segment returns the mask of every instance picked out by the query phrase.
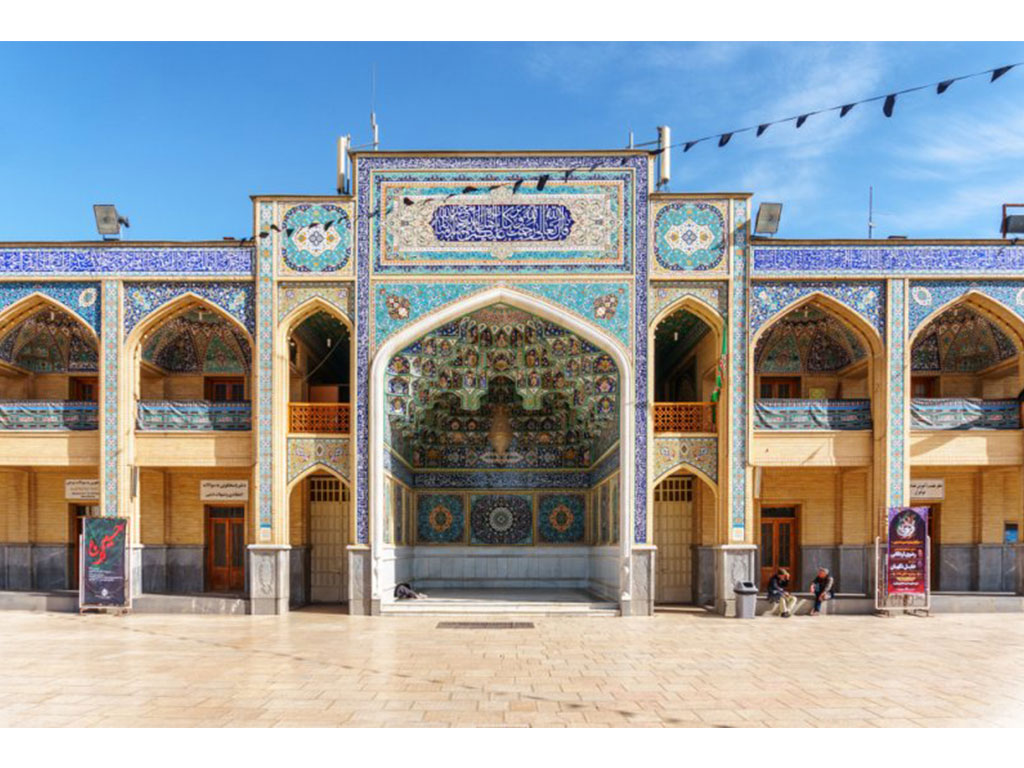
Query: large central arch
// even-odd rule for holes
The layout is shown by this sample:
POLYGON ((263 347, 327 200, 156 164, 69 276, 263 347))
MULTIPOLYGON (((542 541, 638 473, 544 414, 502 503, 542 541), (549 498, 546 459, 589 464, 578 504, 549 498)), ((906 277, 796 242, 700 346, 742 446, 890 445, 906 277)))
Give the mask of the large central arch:
POLYGON ((621 605, 629 602, 629 567, 632 536, 631 501, 634 497, 634 463, 632 455, 635 428, 632 404, 627 396, 625 384, 634 380, 634 371, 628 352, 618 341, 593 325, 538 297, 515 289, 503 286, 486 290, 439 309, 404 328, 386 341, 375 353, 370 374, 369 445, 369 523, 373 562, 371 577, 371 596, 374 613, 379 610, 380 601, 395 581, 394 561, 383 558, 384 480, 385 469, 383 464, 385 410, 385 376, 388 363, 394 355, 423 336, 445 324, 477 310, 496 304, 504 304, 530 313, 567 329, 613 357, 624 384, 619 402, 619 444, 620 484, 618 519, 620 532, 615 576, 607 570, 607 580, 614 583, 617 590, 616 599, 621 605))

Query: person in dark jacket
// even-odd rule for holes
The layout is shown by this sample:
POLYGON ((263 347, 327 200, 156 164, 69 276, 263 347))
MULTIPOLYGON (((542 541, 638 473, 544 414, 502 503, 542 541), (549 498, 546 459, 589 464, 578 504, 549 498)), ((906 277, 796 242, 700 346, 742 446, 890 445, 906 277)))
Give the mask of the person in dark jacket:
POLYGON ((815 616, 819 615, 824 602, 835 597, 834 586, 834 580, 827 568, 819 568, 815 579, 811 582, 810 589, 814 596, 815 602, 811 610, 810 615, 815 616))
POLYGON ((791 576, 786 568, 779 568, 775 574, 770 578, 767 589, 767 594, 770 605, 769 614, 780 613, 783 618, 790 617, 797 603, 797 598, 788 591, 791 576))

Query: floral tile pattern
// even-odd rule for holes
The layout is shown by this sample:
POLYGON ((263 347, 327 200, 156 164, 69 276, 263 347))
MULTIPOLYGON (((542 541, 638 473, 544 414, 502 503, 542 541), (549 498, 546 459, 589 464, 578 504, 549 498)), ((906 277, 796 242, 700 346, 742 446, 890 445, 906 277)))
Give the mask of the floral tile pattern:
POLYGON ((652 206, 652 253, 656 266, 655 271, 709 271, 721 268, 729 247, 728 211, 729 201, 711 201, 671 202, 652 206))
POLYGON ((428 494, 419 494, 417 501, 417 538, 420 543, 447 544, 463 542, 465 535, 465 505, 464 496, 457 494, 428 494))

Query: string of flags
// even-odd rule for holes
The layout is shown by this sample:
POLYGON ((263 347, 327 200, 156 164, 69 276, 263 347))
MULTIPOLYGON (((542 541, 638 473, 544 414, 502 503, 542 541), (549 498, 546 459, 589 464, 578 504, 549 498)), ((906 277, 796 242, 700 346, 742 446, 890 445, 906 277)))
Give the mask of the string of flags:
MULTIPOLYGON (((886 94, 849 102, 831 107, 814 110, 792 116, 702 137, 681 141, 668 146, 672 148, 682 147, 685 154, 698 144, 717 139, 717 146, 721 148, 727 145, 734 135, 754 131, 756 137, 762 136, 771 126, 791 122, 799 129, 813 116, 838 111, 840 119, 849 114, 855 107, 865 104, 883 101, 882 111, 886 118, 892 117, 898 97, 934 87, 937 95, 942 95, 956 82, 989 75, 989 83, 995 82, 1014 68, 1022 66, 1024 62, 1018 62, 974 73, 957 76, 928 84, 911 87, 886 94)), ((659 154, 667 148, 663 147, 653 151, 652 154, 659 154)), ((648 145, 656 143, 650 141, 648 145)))
MULTIPOLYGON (((716 140, 719 148, 725 147, 735 135, 755 131, 755 137, 760 137, 772 126, 793 122, 798 130, 812 117, 831 112, 838 112, 840 119, 845 117, 857 106, 882 101, 882 113, 887 119, 892 117, 898 97, 934 87, 937 95, 943 95, 954 83, 987 75, 992 84, 1015 68, 1024 66, 1024 62, 1017 62, 978 72, 956 76, 935 82, 911 87, 885 94, 810 111, 784 118, 764 122, 724 132, 678 142, 650 151, 650 155, 658 155, 671 148, 682 147, 684 154, 700 143, 716 140)), ((403 206, 412 206, 424 203, 442 204, 455 196, 492 192, 505 187, 511 187, 513 194, 518 194, 526 181, 535 181, 537 191, 542 191, 553 177, 560 177, 566 183, 575 172, 585 170, 593 171, 609 164, 608 158, 604 157, 591 164, 582 164, 554 173, 543 173, 534 179, 520 178, 507 182, 478 187, 469 185, 445 195, 430 195, 415 199, 407 196, 402 199, 403 206)), ((379 207, 369 214, 371 218, 390 213, 396 204, 392 201, 383 212, 379 207)), ((621 156, 618 161, 622 166, 628 161, 629 156, 621 156)), ((270 236, 270 232, 265 230, 258 235, 262 239, 270 236)), ((650 146, 657 143, 653 141, 635 145, 639 147, 650 146)), ((336 222, 324 224, 325 230, 336 222)), ((281 231, 275 224, 269 229, 281 231)), ((292 230, 288 229, 285 234, 291 235, 292 230)))

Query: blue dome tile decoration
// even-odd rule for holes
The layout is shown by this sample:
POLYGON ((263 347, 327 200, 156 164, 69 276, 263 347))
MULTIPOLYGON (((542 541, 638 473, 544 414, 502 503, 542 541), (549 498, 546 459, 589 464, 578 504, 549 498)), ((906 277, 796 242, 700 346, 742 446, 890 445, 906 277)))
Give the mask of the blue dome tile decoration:
POLYGON ((418 499, 417 508, 417 527, 418 539, 420 543, 442 544, 459 543, 463 542, 465 529, 465 517, 463 496, 456 494, 421 494, 418 499))
POLYGON ((472 496, 470 506, 470 544, 505 545, 516 545, 531 544, 533 540, 533 520, 532 499, 530 495, 499 494, 472 496))
POLYGON ((715 269, 723 262, 727 247, 725 214, 716 206, 705 202, 669 203, 659 209, 653 221, 655 260, 661 269, 672 271, 705 271, 715 269))
POLYGON ((560 544, 582 542, 584 537, 585 499, 582 494, 566 494, 540 494, 538 504, 538 538, 543 543, 560 544))
POLYGON ((320 204, 302 204, 291 207, 282 218, 281 227, 283 233, 282 259, 287 270, 300 273, 317 273, 336 272, 343 269, 349 262, 352 242, 351 219, 345 209, 338 205, 324 203, 320 204))

